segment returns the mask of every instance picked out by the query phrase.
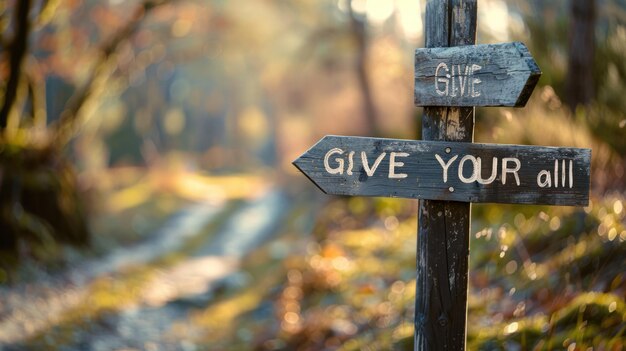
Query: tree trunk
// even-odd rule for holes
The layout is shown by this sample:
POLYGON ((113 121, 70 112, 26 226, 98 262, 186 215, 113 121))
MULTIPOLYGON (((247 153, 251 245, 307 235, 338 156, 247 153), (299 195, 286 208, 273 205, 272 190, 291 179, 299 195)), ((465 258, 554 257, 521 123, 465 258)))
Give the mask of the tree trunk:
POLYGON ((595 49, 595 38, 594 34, 596 15, 596 0, 571 0, 571 19, 569 37, 569 46, 568 69, 566 84, 566 102, 573 112, 578 105, 587 105, 592 102, 595 93, 594 88, 593 69, 595 49))
POLYGON ((0 109, 0 130, 4 130, 8 122, 8 118, 17 97, 17 92, 21 75, 21 69, 22 63, 27 51, 28 42, 28 38, 30 30, 29 14, 31 6, 31 0, 21 0, 17 2, 17 8, 15 12, 15 20, 13 38, 9 48, 6 52, 8 57, 10 71, 5 90, 3 105, 0 109))
POLYGON ((367 43, 366 22, 362 19, 357 18, 352 7, 352 0, 348 0, 348 7, 352 34, 357 46, 357 54, 355 67, 358 84, 363 100, 363 111, 368 127, 368 135, 373 136, 380 136, 377 120, 377 114, 373 98, 369 77, 367 70, 367 43))

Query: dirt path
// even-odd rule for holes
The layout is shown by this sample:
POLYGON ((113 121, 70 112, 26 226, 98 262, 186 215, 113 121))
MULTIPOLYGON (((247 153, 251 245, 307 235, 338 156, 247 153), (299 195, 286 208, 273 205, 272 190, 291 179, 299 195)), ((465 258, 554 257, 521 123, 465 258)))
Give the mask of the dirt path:
MULTIPOLYGON (((78 328, 72 327, 71 334, 58 349, 69 350, 104 350, 127 349, 152 350, 195 350, 191 341, 167 340, 164 336, 172 324, 186 317, 191 310, 205 306, 210 302, 213 289, 229 277, 236 276, 240 258, 278 231, 291 205, 291 199, 278 189, 271 189, 263 195, 245 203, 227 219, 210 240, 202 244, 171 266, 160 269, 141 287, 135 302, 118 312, 105 312, 94 321, 78 328)), ((46 277, 34 284, 0 290, 0 301, 4 302, 0 310, 0 350, 40 349, 41 345, 31 346, 32 336, 44 334, 62 320, 63 315, 88 299, 89 286, 94 279, 105 276, 115 279, 119 272, 127 267, 143 265, 176 251, 186 242, 193 238, 211 221, 215 220, 224 204, 199 204, 175 214, 149 241, 137 247, 120 249, 103 259, 87 263, 59 277, 46 277)), ((51 337, 50 344, 58 344, 51 337)))

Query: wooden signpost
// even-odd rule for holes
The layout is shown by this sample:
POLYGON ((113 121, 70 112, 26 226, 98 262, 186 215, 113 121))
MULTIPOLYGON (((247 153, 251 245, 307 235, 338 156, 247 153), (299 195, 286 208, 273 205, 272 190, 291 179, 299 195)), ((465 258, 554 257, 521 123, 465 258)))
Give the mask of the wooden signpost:
POLYGON ((520 107, 525 105, 533 90, 540 76, 541 72, 525 45, 519 42, 511 43, 453 47, 443 48, 431 48, 417 49, 415 56, 415 103, 419 106, 507 106, 520 107))
POLYGON ((585 206, 588 202, 590 150, 586 149, 529 146, 405 140, 334 136, 326 136, 294 162, 295 166, 325 193, 339 195, 396 197, 451 201, 585 206))
POLYGON ((356 137, 326 136, 293 163, 326 194, 419 198, 415 312, 415 350, 464 350, 467 306, 470 206, 472 202, 482 202, 584 206, 588 204, 591 149, 483 144, 473 144, 474 106, 525 106, 541 74, 525 45, 518 43, 475 45, 476 17, 476 0, 429 0, 426 6, 425 27, 426 49, 417 49, 415 56, 415 101, 417 106, 425 106, 422 121, 422 141, 356 137))

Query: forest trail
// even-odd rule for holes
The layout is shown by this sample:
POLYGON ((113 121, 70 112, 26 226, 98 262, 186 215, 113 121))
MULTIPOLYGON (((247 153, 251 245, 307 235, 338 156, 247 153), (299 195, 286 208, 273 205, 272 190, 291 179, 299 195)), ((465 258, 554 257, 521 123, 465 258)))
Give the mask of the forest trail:
POLYGON ((36 349, 31 343, 48 345, 47 334, 59 328, 68 327, 70 335, 60 349, 67 350, 107 350, 125 347, 156 350, 192 349, 189 342, 171 341, 163 339, 172 324, 186 317, 191 310, 206 307, 211 301, 213 291, 224 284, 237 284, 239 263, 242 257, 280 231, 283 222, 294 207, 292 198, 280 189, 271 188, 256 198, 247 200, 230 212, 223 210, 229 203, 201 203, 182 210, 174 215, 144 243, 130 248, 120 248, 103 258, 86 263, 63 274, 43 277, 34 283, 0 288, 0 301, 4 301, 0 309, 0 350, 36 349), (151 273, 133 295, 133 301, 122 309, 106 311, 96 316, 95 321, 82 324, 69 316, 76 315, 82 305, 88 304, 94 292, 93 286, 103 280, 124 279, 124 273, 139 266, 151 273), (213 222, 220 224, 207 240, 202 240, 203 230, 213 222), (152 266, 155 261, 164 260, 169 254, 179 257, 171 264, 152 266), (184 245, 192 245, 192 249, 180 250, 184 245))

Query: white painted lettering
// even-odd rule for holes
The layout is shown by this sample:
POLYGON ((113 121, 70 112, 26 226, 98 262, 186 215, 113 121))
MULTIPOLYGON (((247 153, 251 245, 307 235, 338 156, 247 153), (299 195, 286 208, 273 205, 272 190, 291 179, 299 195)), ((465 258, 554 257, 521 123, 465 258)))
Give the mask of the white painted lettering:
POLYGON ((355 152, 351 150, 348 156, 348 164, 347 175, 352 175, 353 165, 354 165, 353 158, 355 152))
POLYGON ((546 170, 542 170, 538 175, 537 178, 537 182, 538 186, 542 188, 547 187, 551 187, 551 176, 550 172, 546 170))
MULTIPOLYGON (((476 89, 476 85, 480 84, 481 82, 482 81, 478 78, 472 78, 471 87, 471 97, 478 97, 482 94, 476 89)), ((473 76, 475 72, 483 68, 482 67, 482 66, 474 64, 472 64, 471 73, 469 73, 473 76)))
POLYGON ((517 173, 520 169, 521 167, 521 163, 519 159, 515 158, 503 158, 502 161, 502 185, 506 184, 507 173, 511 173, 515 176, 516 183, 519 187, 520 183, 519 177, 517 173), (511 162, 515 163, 515 167, 513 168, 509 168, 508 163, 511 162))
POLYGON ((482 68, 482 66, 474 64, 467 64, 464 66, 461 64, 453 64, 449 66, 446 63, 442 62, 438 64, 435 70, 435 91, 438 96, 461 97, 477 97, 481 95, 476 86, 481 83, 480 79, 474 77, 474 73, 482 68))
POLYGON ((369 177, 373 176, 377 168, 387 154, 384 152, 379 155, 371 168, 369 166, 366 154, 363 150, 361 153, 361 160, 366 173, 369 177))
POLYGON ((335 162, 337 162, 338 166, 334 168, 330 168, 332 167, 329 165, 329 159, 332 155, 337 154, 343 154, 343 150, 339 148, 333 148, 327 152, 324 158, 324 166, 326 171, 330 174, 343 174, 344 166, 344 160, 341 158, 335 158, 335 162))
POLYGON ((475 182, 478 178, 478 162, 477 160, 474 156, 470 155, 464 155, 466 156, 462 157, 459 163, 458 170, 458 176, 460 180, 464 183, 470 183, 475 182), (463 169, 464 163, 469 160, 472 164, 472 172, 470 177, 466 178, 463 173, 463 169))
POLYGON ((565 187, 566 175, 566 161, 564 160, 563 159, 561 164, 562 166, 561 171, 562 169, 561 182, 562 186, 565 187))
POLYGON ((554 167, 554 183, 555 188, 558 188, 558 160, 555 160, 554 167))
POLYGON ((443 170, 443 182, 445 183, 447 182, 448 174, 448 169, 453 162, 458 158, 458 155, 456 155, 449 160, 448 162, 444 162, 442 158, 437 154, 435 154, 435 157, 440 164, 443 170))
POLYGON ((449 77, 451 80, 451 86, 450 97, 455 97, 457 96, 456 92, 457 90, 455 84, 455 78, 454 65, 452 65, 451 70, 451 77, 449 77))
POLYGON ((448 94, 449 80, 445 78, 440 77, 439 74, 440 69, 446 70, 444 76, 447 75, 448 70, 448 66, 444 63, 442 62, 437 66, 435 74, 435 89, 437 94, 441 96, 447 96, 448 94), (442 83, 446 86, 444 90, 440 90, 439 85, 438 83, 442 83))
POLYGON ((478 172, 478 177, 477 179, 478 183, 483 184, 490 184, 496 179, 497 175, 497 171, 498 159, 495 157, 493 157, 492 164, 492 172, 489 178, 485 180, 485 179, 482 178, 482 167, 481 158, 479 157, 477 158, 478 166, 477 164, 478 172))
MULTIPOLYGON (((468 76, 470 75, 470 66, 466 64, 464 74, 459 76, 459 81, 460 93, 463 97, 465 93, 465 89, 467 85, 468 76)), ((459 74, 461 72, 460 65, 458 65, 458 70, 459 74)))
POLYGON ((559 186, 573 188, 574 183, 573 178, 573 160, 560 160, 560 167, 558 158, 554 163, 554 168, 552 173, 548 170, 541 170, 537 177, 537 182, 538 186, 542 187, 553 187, 558 188, 559 186), (558 176, 560 171, 560 177, 558 176))
POLYGON ((395 167, 400 167, 404 166, 404 162, 399 162, 395 161, 396 157, 408 157, 409 155, 408 153, 402 152, 391 152, 390 154, 389 169, 388 178, 393 179, 399 179, 406 178, 408 175, 404 173, 395 173, 395 167))

